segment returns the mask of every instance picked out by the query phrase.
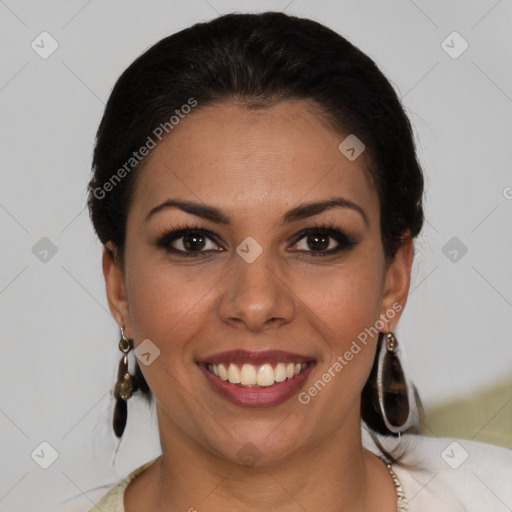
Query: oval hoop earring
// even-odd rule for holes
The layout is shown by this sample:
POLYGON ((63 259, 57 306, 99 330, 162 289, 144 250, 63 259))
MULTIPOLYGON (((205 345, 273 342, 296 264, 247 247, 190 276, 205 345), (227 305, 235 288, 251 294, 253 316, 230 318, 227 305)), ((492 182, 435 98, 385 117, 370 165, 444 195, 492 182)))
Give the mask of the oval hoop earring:
POLYGON ((113 429, 116 437, 120 438, 125 430, 127 419, 127 401, 138 388, 137 378, 129 373, 128 362, 128 354, 133 347, 133 341, 126 338, 124 334, 124 328, 121 326, 121 338, 119 342, 119 348, 123 354, 118 367, 117 381, 114 388, 113 393, 116 400, 113 417, 113 429))
POLYGON ((395 434, 399 435, 417 423, 419 415, 416 405, 414 386, 408 383, 400 360, 400 350, 397 339, 393 333, 380 333, 376 377, 378 403, 382 418, 388 430, 395 434))

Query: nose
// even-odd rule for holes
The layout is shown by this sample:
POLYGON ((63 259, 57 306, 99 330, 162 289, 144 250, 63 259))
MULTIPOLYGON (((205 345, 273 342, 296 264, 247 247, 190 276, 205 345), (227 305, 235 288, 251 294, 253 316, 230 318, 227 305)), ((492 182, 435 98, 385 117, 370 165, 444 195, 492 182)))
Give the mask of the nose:
POLYGON ((233 266, 227 274, 224 281, 223 293, 219 307, 219 313, 223 321, 235 327, 245 326, 248 330, 255 332, 263 330, 271 326, 276 327, 288 323, 292 320, 296 310, 293 293, 286 282, 286 277, 279 271, 280 265, 272 260, 271 250, 265 250, 253 261, 249 263, 236 253, 233 256, 233 266))

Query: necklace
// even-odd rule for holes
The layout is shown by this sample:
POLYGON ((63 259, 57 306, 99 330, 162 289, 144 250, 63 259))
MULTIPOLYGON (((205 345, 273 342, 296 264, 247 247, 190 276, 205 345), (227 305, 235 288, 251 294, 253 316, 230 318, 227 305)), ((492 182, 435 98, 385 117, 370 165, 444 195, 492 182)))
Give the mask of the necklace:
POLYGON ((407 498, 400 481, 395 473, 392 468, 390 464, 383 460, 393 480, 395 487, 397 498, 397 512, 408 512, 409 508, 407 498))

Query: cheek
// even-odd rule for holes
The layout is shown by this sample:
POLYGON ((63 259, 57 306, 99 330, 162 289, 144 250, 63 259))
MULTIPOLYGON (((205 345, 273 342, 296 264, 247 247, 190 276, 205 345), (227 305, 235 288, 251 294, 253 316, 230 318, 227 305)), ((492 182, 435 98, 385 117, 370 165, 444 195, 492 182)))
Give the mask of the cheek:
POLYGON ((127 265, 127 291, 133 332, 136 340, 149 338, 166 350, 179 348, 180 340, 187 340, 187 330, 193 331, 194 327, 198 325, 197 319, 209 302, 209 296, 208 291, 212 292, 215 282, 213 275, 206 273, 199 275, 197 271, 167 264, 161 264, 151 265, 147 259, 145 263, 134 258, 131 268, 127 265))
MULTIPOLYGON (((316 331, 321 333, 326 350, 326 358, 318 372, 325 377, 325 382, 332 382, 331 392, 340 397, 339 406, 343 407, 344 401, 354 399, 358 396, 369 374, 374 359, 377 336, 376 323, 380 317, 382 286, 382 267, 379 261, 375 261, 370 252, 366 258, 361 253, 361 257, 336 270, 314 278, 308 278, 309 286, 302 288, 299 294, 306 306, 304 310, 310 322, 314 322, 316 331)), ((322 399, 328 401, 333 397, 327 392, 322 399)))
POLYGON ((350 338, 355 337, 366 328, 374 324, 379 317, 382 291, 382 267, 370 257, 365 257, 364 252, 358 257, 347 261, 346 265, 331 267, 324 274, 318 273, 296 282, 296 286, 301 289, 298 294, 311 311, 329 328, 331 338, 335 337, 339 340, 336 345, 343 344, 350 338))
MULTIPOLYGON (((182 415, 186 417, 183 401, 187 402, 196 393, 191 389, 183 390, 183 385, 194 371, 187 346, 198 334, 204 321, 205 313, 212 301, 208 291, 213 292, 215 282, 212 275, 197 276, 191 271, 168 264, 151 264, 151 258, 133 254, 131 261, 126 260, 126 285, 132 330, 136 347, 142 340, 149 339, 157 346, 160 352, 158 357, 149 366, 139 365, 147 383, 158 401, 167 405, 176 417, 182 415)), ((200 401, 200 396, 195 397, 200 401)))

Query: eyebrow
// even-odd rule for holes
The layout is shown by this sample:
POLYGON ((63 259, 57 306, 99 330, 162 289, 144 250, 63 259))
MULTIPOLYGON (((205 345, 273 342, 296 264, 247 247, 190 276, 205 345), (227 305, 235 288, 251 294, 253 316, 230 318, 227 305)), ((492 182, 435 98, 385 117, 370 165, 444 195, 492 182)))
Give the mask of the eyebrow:
MULTIPOLYGON (((359 213, 368 228, 369 224, 368 218, 364 210, 357 204, 347 199, 340 197, 336 197, 331 199, 322 201, 305 203, 299 205, 290 210, 283 215, 280 220, 281 224, 290 223, 317 215, 329 209, 338 207, 351 209, 359 213)), ((214 206, 186 200, 182 200, 168 199, 150 210, 145 219, 146 222, 157 213, 168 208, 177 208, 185 212, 219 224, 230 224, 232 219, 229 215, 222 210, 214 206)))

